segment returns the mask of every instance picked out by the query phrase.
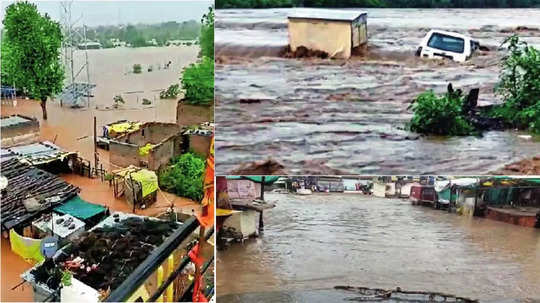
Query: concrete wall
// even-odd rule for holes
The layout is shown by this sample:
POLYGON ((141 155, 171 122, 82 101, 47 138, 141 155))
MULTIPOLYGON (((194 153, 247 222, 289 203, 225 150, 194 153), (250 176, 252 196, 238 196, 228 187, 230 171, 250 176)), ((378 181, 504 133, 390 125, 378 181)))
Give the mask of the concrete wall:
POLYGON ((172 158, 180 154, 182 141, 181 135, 176 137, 172 137, 153 148, 148 155, 142 156, 139 155, 139 146, 137 145, 118 142, 111 140, 110 145, 110 162, 115 165, 122 167, 126 167, 130 165, 133 165, 141 167, 145 167, 151 170, 158 170, 163 165, 167 165, 172 158))
POLYGON ((331 58, 342 58, 346 59, 351 56, 352 44, 352 26, 350 22, 308 19, 289 19, 288 25, 289 35, 289 42, 291 50, 294 51, 301 46, 314 50, 320 50, 328 53, 331 58))
POLYGON ((25 145, 38 142, 39 141, 40 131, 39 122, 36 120, 28 120, 28 122, 19 125, 15 125, 8 127, 1 127, 1 144, 2 148, 7 148, 20 145, 25 145))
POLYGON ((109 147, 109 162, 120 167, 128 167, 129 165, 142 166, 141 161, 148 162, 147 156, 141 157, 138 152, 139 148, 138 146, 116 142, 111 140, 109 147))
POLYGON ((181 131, 181 126, 172 123, 168 124, 156 123, 149 123, 142 126, 139 130, 125 135, 116 139, 123 142, 134 144, 139 146, 143 146, 149 143, 153 144, 157 144, 171 136, 181 131))
POLYGON ((174 148, 174 139, 171 139, 156 147, 152 150, 148 156, 148 169, 156 171, 163 165, 168 164, 170 160, 173 156, 174 148))
POLYGON ((177 107, 177 124, 184 126, 197 125, 204 122, 214 122, 214 108, 213 104, 209 106, 205 106, 193 105, 186 104, 180 101, 177 107))
POLYGON ((189 148, 194 151, 205 156, 206 157, 208 156, 211 143, 211 138, 210 136, 190 135, 189 136, 189 148))

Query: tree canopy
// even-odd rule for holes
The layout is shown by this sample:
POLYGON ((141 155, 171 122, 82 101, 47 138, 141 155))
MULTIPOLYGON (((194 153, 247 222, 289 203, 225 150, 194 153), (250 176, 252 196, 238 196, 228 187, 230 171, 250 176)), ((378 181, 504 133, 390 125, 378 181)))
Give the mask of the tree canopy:
POLYGON ((3 21, 4 28, 2 40, 2 54, 1 61, 3 82, 21 88, 32 98, 41 101, 43 112, 43 118, 47 120, 46 107, 46 100, 60 92, 63 86, 64 72, 60 59, 60 52, 62 37, 60 26, 56 21, 51 20, 47 14, 41 15, 38 11, 36 5, 26 2, 17 2, 7 7, 5 17, 3 21))

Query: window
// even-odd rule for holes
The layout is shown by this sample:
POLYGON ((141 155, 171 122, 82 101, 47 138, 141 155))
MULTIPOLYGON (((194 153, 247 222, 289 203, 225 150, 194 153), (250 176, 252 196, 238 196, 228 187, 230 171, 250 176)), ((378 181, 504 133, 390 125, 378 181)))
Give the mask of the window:
POLYGON ((449 51, 457 53, 464 53, 464 39, 450 36, 438 33, 434 33, 430 38, 428 42, 428 46, 432 48, 441 49, 439 50, 449 51))

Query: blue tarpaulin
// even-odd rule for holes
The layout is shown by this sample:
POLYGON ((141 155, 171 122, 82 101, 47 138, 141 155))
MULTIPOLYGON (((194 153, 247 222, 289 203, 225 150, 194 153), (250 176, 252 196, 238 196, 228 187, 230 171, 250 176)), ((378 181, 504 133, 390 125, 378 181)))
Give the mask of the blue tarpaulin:
POLYGON ((78 196, 77 196, 67 201, 67 202, 62 205, 55 208, 54 211, 64 214, 69 214, 79 219, 84 220, 92 217, 106 211, 106 207, 99 205, 90 203, 85 201, 78 196))

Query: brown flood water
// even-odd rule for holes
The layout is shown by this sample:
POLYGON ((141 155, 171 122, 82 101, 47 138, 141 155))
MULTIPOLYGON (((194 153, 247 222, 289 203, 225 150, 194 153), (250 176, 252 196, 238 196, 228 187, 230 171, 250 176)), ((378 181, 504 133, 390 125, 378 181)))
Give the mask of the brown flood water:
POLYGON ((527 26, 517 33, 532 45, 540 46, 540 9, 487 9, 368 9, 369 50, 364 57, 354 57, 349 60, 285 59, 277 57, 278 51, 288 44, 286 17, 291 9, 263 9, 259 10, 218 10, 216 26, 216 121, 219 131, 216 136, 216 147, 220 156, 217 160, 217 173, 228 174, 242 163, 273 158, 282 163, 290 174, 312 173, 310 162, 324 163, 327 167, 351 174, 411 174, 479 174, 496 170, 511 162, 536 155, 540 145, 540 136, 523 137, 526 133, 511 131, 486 131, 482 137, 451 137, 419 136, 404 129, 412 115, 407 106, 420 93, 430 88, 439 93, 445 92, 448 82, 465 91, 476 87, 480 88, 479 103, 484 105, 502 102, 492 91, 498 80, 500 58, 505 54, 497 48, 519 26, 527 26), (464 33, 478 40, 491 50, 479 54, 465 64, 424 60, 414 57, 414 53, 422 38, 432 27, 464 33))
MULTIPOLYGON (((67 106, 61 107, 58 100, 49 101, 47 105, 48 113, 48 120, 43 122, 41 110, 38 102, 27 100, 19 100, 16 107, 9 105, 3 105, 1 109, 1 115, 20 114, 36 117, 40 120, 41 134, 41 139, 52 141, 56 139, 56 143, 63 148, 74 151, 78 151, 83 158, 93 161, 93 117, 96 116, 98 136, 102 134, 102 126, 115 121, 124 120, 147 122, 154 121, 176 123, 177 100, 159 100, 159 91, 174 83, 179 83, 182 69, 195 61, 199 50, 198 45, 188 47, 167 47, 123 48, 92 50, 88 51, 90 64, 91 82, 96 84, 90 108, 73 109, 67 106), (145 67, 162 63, 172 61, 170 69, 164 70, 156 70, 147 73, 145 67), (118 109, 111 109, 113 102, 113 97, 121 93, 127 103, 118 109), (132 65, 139 62, 143 67, 143 72, 139 74, 130 73, 132 65), (141 105, 143 97, 152 100, 152 105, 146 106, 141 105), (145 92, 141 93, 123 94, 126 92, 145 92)), ((108 168, 108 153, 104 150, 98 149, 101 162, 108 168)), ((85 52, 77 51, 77 58, 81 58, 85 52)))
MULTIPOLYGON (((93 117, 97 116, 97 131, 100 136, 102 126, 108 123, 123 119, 146 122, 151 121, 176 122, 176 100, 159 100, 159 90, 179 81, 181 69, 196 60, 199 49, 195 47, 178 47, 88 50, 91 70, 91 82, 97 84, 90 108, 74 109, 65 106, 61 107, 58 101, 49 101, 47 106, 49 119, 44 122, 39 103, 32 100, 18 100, 17 106, 2 104, 1 115, 21 114, 38 118, 40 122, 41 140, 53 141, 62 148, 72 151, 78 151, 82 157, 93 162, 93 117), (134 63, 138 63, 144 66, 172 60, 171 69, 143 73, 138 75, 126 73, 134 63), (129 94, 125 97, 126 103, 122 108, 115 110, 104 108, 112 106, 112 96, 128 91, 144 91, 148 93, 129 94), (153 100, 153 96, 157 96, 152 106, 143 106, 137 103, 137 94, 140 100, 144 97, 153 100)), ((31 287, 24 285, 14 290, 10 289, 21 281, 19 275, 32 266, 11 251, 9 241, 2 238, 2 256, 1 260, 2 292, 1 301, 22 301, 27 302, 33 300, 31 287)), ((131 208, 124 199, 115 199, 112 189, 107 182, 74 175, 63 175, 65 180, 81 188, 80 196, 87 201, 109 207, 113 211, 133 212, 131 208)), ((156 216, 166 211, 173 202, 178 212, 200 214, 200 205, 194 201, 167 193, 159 193, 156 202, 148 209, 135 211, 141 215, 156 216)), ((108 151, 98 149, 100 160, 106 169, 111 169, 108 164, 108 151)))
POLYGON ((277 206, 264 214, 265 228, 261 237, 231 247, 218 253, 217 286, 220 302, 338 302, 348 300, 355 295, 333 290, 334 285, 347 285, 389 289, 399 287, 405 290, 437 291, 486 301, 497 300, 521 300, 527 298, 540 299, 540 230, 516 226, 481 218, 467 218, 432 208, 412 205, 406 200, 380 198, 358 194, 315 194, 308 196, 267 193, 264 198, 277 206))

